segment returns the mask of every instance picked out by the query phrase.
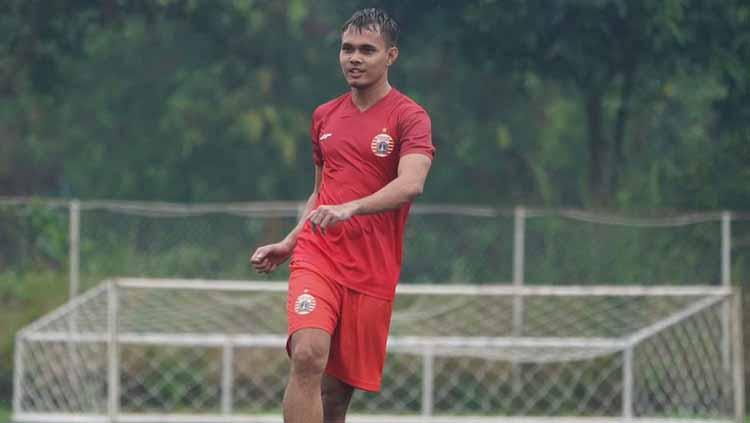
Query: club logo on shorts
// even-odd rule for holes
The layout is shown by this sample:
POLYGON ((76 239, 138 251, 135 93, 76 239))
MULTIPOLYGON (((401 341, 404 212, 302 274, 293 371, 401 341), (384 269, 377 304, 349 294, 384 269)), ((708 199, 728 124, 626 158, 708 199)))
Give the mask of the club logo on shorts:
POLYGON ((294 309, 296 313, 300 315, 304 315, 308 314, 314 310, 316 305, 316 299, 311 295, 306 293, 298 296, 295 302, 294 309))
POLYGON ((385 157, 391 154, 394 148, 394 143, 393 138, 389 135, 385 133, 380 133, 373 138, 371 145, 372 152, 379 157, 385 157))

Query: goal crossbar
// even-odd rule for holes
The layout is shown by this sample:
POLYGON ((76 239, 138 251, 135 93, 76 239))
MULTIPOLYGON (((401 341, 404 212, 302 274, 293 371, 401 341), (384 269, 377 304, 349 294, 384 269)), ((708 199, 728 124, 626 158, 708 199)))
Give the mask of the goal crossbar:
MULTIPOLYGON (((478 285, 454 284, 402 284, 397 287, 397 294, 448 295, 483 295, 506 296, 510 295, 525 296, 585 296, 589 297, 604 296, 731 296, 731 287, 708 285, 674 286, 633 286, 599 285, 549 286, 514 286, 510 283, 494 282, 490 284, 478 285)), ((288 289, 286 282, 185 279, 118 278, 112 280, 118 287, 129 288, 158 289, 213 290, 228 291, 261 291, 284 292, 288 289)))

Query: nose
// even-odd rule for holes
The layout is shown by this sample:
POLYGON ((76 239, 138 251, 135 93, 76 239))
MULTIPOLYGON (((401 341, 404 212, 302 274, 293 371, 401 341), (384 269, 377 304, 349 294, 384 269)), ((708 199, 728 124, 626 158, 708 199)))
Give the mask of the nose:
POLYGON ((349 59, 349 62, 353 64, 358 64, 362 62, 361 58, 358 52, 353 52, 355 53, 352 53, 349 59))

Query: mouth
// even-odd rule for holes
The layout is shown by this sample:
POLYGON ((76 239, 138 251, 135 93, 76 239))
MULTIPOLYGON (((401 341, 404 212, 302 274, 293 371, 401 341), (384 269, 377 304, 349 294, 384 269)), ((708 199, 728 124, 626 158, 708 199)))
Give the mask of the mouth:
POLYGON ((347 74, 353 77, 358 77, 365 73, 364 72, 362 69, 358 69, 354 68, 353 69, 349 69, 347 70, 347 74))

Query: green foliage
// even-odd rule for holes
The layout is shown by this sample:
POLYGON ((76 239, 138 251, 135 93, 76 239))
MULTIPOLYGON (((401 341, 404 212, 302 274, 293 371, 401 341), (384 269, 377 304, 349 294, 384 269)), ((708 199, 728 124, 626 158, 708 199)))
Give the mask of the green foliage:
MULTIPOLYGON (((695 100, 691 92, 673 93, 673 86, 687 75, 696 77, 691 82, 714 88, 715 101, 728 95, 713 83, 719 74, 711 71, 717 66, 727 66, 725 73, 745 82, 748 78, 747 72, 738 72, 733 64, 740 63, 747 69, 747 56, 735 55, 732 46, 746 44, 748 27, 745 6, 735 1, 723 2, 720 9, 701 1, 676 0, 663 2, 607 0, 599 1, 519 1, 500 3, 492 1, 467 3, 464 15, 469 27, 463 34, 467 54, 477 64, 488 67, 503 75, 532 72, 549 82, 559 85, 576 98, 585 117, 576 126, 585 129, 585 135, 578 138, 577 143, 586 142, 584 153, 586 184, 578 200, 586 204, 626 207, 637 206, 661 206, 663 186, 669 187, 658 174, 653 177, 649 197, 632 204, 633 195, 638 196, 639 186, 622 185, 622 180, 657 173, 661 168, 642 169, 636 144, 652 138, 657 142, 670 141, 667 152, 678 152, 696 142, 694 134, 699 132, 703 141, 711 138, 707 133, 712 126, 711 106, 695 100), (638 115, 659 116, 665 96, 673 106, 703 115, 693 120, 682 114, 666 118, 680 126, 667 128, 656 122, 634 122, 638 115), (737 37, 746 41, 737 43, 737 37)), ((660 153, 648 152, 646 160, 660 160, 660 153)), ((693 153, 688 160, 695 161, 697 155, 693 153)))
MULTIPOLYGON (((375 2, 391 10, 404 28, 401 56, 392 76, 394 84, 425 105, 432 115, 438 154, 426 194, 430 200, 558 205, 600 205, 629 208, 676 207, 748 207, 745 185, 726 183, 727 195, 703 188, 710 179, 741 181, 749 116, 750 13, 746 4, 733 0, 710 5, 700 1, 547 1, 395 2, 375 2), (443 186, 466 188, 437 190, 443 186)), ((0 127, 5 141, 0 147, 0 192, 190 201, 287 199, 305 197, 311 184, 308 120, 314 106, 346 90, 335 63, 338 25, 364 2, 242 1, 75 2, 50 7, 42 1, 5 1, 0 27, 11 36, 0 43, 0 127)))
POLYGON ((0 240, 3 246, 0 250, 0 272, 11 265, 16 269, 20 267, 48 269, 49 268, 61 268, 67 259, 68 249, 68 223, 66 214, 42 204, 34 204, 23 207, 0 207, 0 240))

